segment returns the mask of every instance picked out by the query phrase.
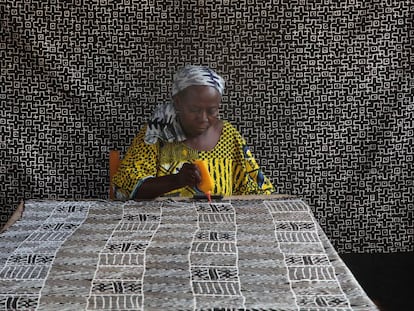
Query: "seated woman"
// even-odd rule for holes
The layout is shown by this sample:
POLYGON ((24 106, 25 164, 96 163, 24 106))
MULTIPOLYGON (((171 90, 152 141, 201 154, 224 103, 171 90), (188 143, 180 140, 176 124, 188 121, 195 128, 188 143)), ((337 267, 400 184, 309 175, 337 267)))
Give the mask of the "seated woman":
POLYGON ((137 135, 120 164, 119 170, 112 180, 117 199, 152 199, 162 195, 175 196, 191 196, 201 193, 197 186, 200 182, 200 173, 198 168, 191 162, 196 159, 206 160, 209 172, 214 182, 213 194, 226 196, 248 194, 271 194, 274 190, 273 185, 263 174, 241 135, 229 122, 220 120, 219 113, 221 98, 224 88, 224 80, 216 73, 207 67, 189 65, 178 71, 174 77, 172 88, 172 95, 173 103, 158 105, 148 123, 137 135))

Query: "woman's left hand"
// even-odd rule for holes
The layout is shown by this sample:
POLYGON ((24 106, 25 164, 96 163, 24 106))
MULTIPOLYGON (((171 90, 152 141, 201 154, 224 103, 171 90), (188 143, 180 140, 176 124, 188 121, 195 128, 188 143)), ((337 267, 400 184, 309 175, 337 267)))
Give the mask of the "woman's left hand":
POLYGON ((201 181, 201 175, 199 170, 197 166, 193 164, 188 163, 184 163, 180 170, 178 174, 178 180, 179 184, 183 187, 188 186, 197 186, 201 181))

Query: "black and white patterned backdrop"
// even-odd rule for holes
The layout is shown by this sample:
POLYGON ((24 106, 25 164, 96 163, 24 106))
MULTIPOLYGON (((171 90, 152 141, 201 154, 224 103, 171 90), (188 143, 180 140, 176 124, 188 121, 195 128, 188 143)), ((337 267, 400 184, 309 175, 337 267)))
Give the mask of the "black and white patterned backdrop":
POLYGON ((267 0, 201 0, 197 1, 113 0, 1 0, 0 75, 0 187, 1 223, 5 223, 20 199, 37 198, 106 198, 108 189, 108 150, 117 148, 124 151, 155 105, 169 100, 169 86, 173 73, 184 64, 206 64, 219 72, 228 82, 222 106, 222 117, 232 122, 244 135, 267 174, 277 187, 278 192, 298 195, 308 202, 323 228, 339 252, 388 252, 413 250, 414 76, 414 1, 348 0, 299 0, 295 1, 267 0))

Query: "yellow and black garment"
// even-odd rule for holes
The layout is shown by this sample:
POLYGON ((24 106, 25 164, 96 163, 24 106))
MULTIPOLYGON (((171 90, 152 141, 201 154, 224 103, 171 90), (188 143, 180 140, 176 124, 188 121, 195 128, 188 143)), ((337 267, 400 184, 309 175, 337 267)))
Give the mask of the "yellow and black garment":
MULTIPOLYGON (((159 140, 154 144, 145 143, 144 139, 146 131, 146 127, 142 129, 133 141, 125 156, 121 162, 119 170, 112 180, 118 199, 133 199, 142 183, 148 178, 178 173, 184 163, 197 159, 202 159, 207 161, 209 172, 214 181, 214 189, 212 193, 225 196, 234 195, 259 194, 270 194, 275 190, 268 178, 264 175, 239 132, 228 121, 224 121, 223 129, 219 141, 211 151, 197 151, 187 146, 182 142, 163 142, 159 140)), ((173 191, 164 195, 191 196, 201 191, 195 188, 185 187, 173 191)))

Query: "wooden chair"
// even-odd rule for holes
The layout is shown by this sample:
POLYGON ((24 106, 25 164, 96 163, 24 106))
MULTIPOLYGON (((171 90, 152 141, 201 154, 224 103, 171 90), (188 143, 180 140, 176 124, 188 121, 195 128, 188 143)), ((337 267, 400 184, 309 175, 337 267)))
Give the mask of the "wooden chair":
POLYGON ((120 151, 118 150, 110 150, 109 155, 109 197, 110 201, 115 199, 115 194, 113 190, 112 183, 113 176, 115 175, 118 170, 120 163, 120 151))

